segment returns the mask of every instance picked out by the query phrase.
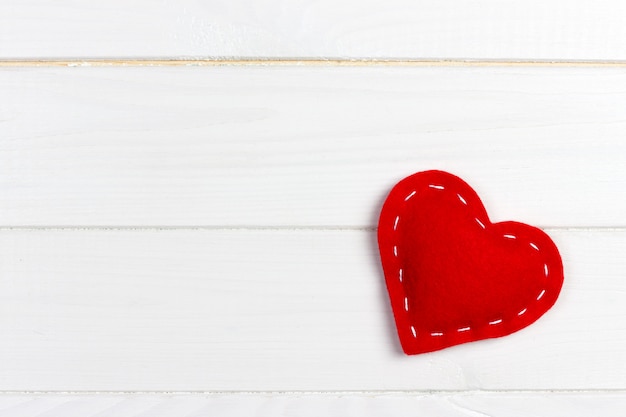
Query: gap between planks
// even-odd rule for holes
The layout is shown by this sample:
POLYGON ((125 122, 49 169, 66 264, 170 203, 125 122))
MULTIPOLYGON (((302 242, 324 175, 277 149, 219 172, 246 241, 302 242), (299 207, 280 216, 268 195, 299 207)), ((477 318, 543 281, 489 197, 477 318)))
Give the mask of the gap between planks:
MULTIPOLYGON (((307 226, 287 225, 265 226, 243 225, 218 226, 208 225, 192 226, 160 225, 130 226, 99 225, 91 226, 85 225, 71 226, 57 225, 35 226, 23 225, 21 226, 0 226, 0 232, 17 231, 114 231, 158 231, 181 230, 226 231, 230 230, 237 231, 337 231, 376 231, 378 228, 374 226, 337 226, 329 225, 307 226)), ((591 227, 545 226, 547 227, 536 226, 545 231, 597 232, 626 232, 626 227, 609 227, 595 226, 591 227)))
POLYGON ((246 395, 298 396, 312 396, 323 395, 343 396, 353 395, 376 396, 416 396, 420 397, 454 395, 514 395, 539 394, 556 395, 583 394, 592 395, 603 394, 626 395, 626 389, 529 389, 473 390, 468 390, 333 390, 324 391, 310 390, 276 391, 252 391, 246 390, 242 391, 232 390, 196 391, 111 391, 104 390, 70 391, 20 391, 0 390, 0 396, 42 395, 51 396, 77 395, 84 396, 115 395, 138 395, 199 396, 246 395))
POLYGON ((363 67, 372 66, 379 67, 383 66, 396 67, 611 67, 626 68, 626 61, 574 60, 569 61, 563 60, 469 60, 459 59, 455 60, 441 59, 338 59, 334 58, 322 59, 302 59, 294 58, 272 59, 203 58, 145 59, 140 58, 134 59, 96 59, 86 58, 84 59, 24 59, 20 60, 0 59, 0 68, 13 67, 170 67, 203 66, 211 67, 218 66, 334 66, 363 67))

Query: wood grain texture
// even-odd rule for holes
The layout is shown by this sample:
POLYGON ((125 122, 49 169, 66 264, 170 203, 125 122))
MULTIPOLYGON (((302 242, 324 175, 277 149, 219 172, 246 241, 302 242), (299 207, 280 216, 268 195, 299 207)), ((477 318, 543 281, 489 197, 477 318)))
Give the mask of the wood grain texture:
POLYGON ((626 72, 618 68, 312 68, 263 66, 214 68, 5 68, 0 71, 0 197, 0 225, 175 226, 322 226, 373 227, 383 198, 396 181, 416 171, 437 168, 462 176, 479 192, 494 220, 516 219, 542 226, 626 226, 625 140, 626 72))
POLYGON ((0 3, 0 367, 0 417, 321 415, 518 416, 621 416, 626 406, 626 258, 626 141, 626 68, 626 2, 507 0, 274 1, 74 1, 10 0, 0 3), (566 282, 556 307, 534 325, 507 338, 479 342, 412 358, 401 355, 378 261, 374 229, 382 200, 395 182, 410 173, 431 168, 445 169, 466 178, 480 193, 494 221, 514 219, 545 227, 563 253, 566 282))
POLYGON ((555 307, 534 325, 508 337, 464 345, 431 354, 407 357, 400 351, 380 269, 374 231, 317 230, 5 230, 0 233, 0 335, 0 391, 168 391, 429 390, 626 389, 626 361, 624 357, 626 300, 625 261, 626 232, 548 230, 562 251, 566 275, 563 292, 555 307))
POLYGON ((81 2, 63 0, 52 3, 41 0, 26 1, 10 0, 0 4, 0 58, 75 57, 260 57, 423 58, 615 60, 626 60, 625 27, 626 6, 620 0, 611 0, 600 3, 590 0, 529 0, 522 2, 510 0, 482 0, 467 2, 449 0, 331 1, 298 0, 294 1, 263 0, 252 3, 244 0, 200 2, 194 0, 150 2, 146 0, 81 2))
POLYGON ((144 416, 159 417, 204 416, 241 417, 245 416, 266 417, 272 416, 305 417, 378 416, 382 415, 433 417, 465 417, 488 416, 513 417, 583 417, 600 414, 604 417, 621 416, 626 405, 626 395, 622 393, 562 393, 546 392, 524 393, 479 393, 393 394, 318 393, 314 394, 153 394, 115 394, 83 395, 5 394, 0 397, 0 417, 47 417, 52 416, 75 417, 137 417, 144 416))

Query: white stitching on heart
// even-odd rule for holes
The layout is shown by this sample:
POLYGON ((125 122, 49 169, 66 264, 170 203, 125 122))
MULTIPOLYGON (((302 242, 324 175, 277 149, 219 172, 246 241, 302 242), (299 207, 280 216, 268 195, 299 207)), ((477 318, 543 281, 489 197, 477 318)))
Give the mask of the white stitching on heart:
MULTIPOLYGON (((397 231, 400 218, 399 215, 394 218, 393 230, 397 231)), ((414 190, 403 199, 407 203, 412 197, 416 195, 417 190, 414 190)), ((444 336, 444 332, 439 331, 430 333, 430 337, 439 337, 444 336)), ((502 323, 504 319, 500 318, 489 322, 488 325, 497 325, 502 323)), ((458 328, 456 332, 461 333, 466 332, 471 330, 471 326, 465 326, 467 327, 458 328)), ((405 310, 408 314, 409 308, 408 298, 405 292, 404 303, 405 310)), ((546 293, 546 289, 542 289, 536 298, 537 301, 541 300, 546 293)), ((429 184, 429 188, 443 190, 446 188, 441 185, 429 184)), ((545 278, 549 278, 549 271, 547 263, 543 264, 545 278)), ((400 283, 403 283, 403 269, 399 268, 398 276, 400 283)), ((517 236, 510 234, 504 234, 503 237, 512 240, 517 239, 517 236)), ((474 220, 477 222, 482 229, 486 229, 485 223, 484 225, 477 216, 474 220)), ((519 318, 528 311, 528 308, 524 308, 516 314, 519 318)), ((414 326, 410 325, 411 332, 414 338, 417 338, 417 332, 414 326)), ((465 205, 467 205, 467 201, 458 193, 457 194, 458 199, 465 205)), ((529 244, 534 250, 539 251, 539 247, 533 242, 529 242, 529 244)), ((397 245, 393 246, 394 255, 397 259, 398 255, 398 250, 397 245)))

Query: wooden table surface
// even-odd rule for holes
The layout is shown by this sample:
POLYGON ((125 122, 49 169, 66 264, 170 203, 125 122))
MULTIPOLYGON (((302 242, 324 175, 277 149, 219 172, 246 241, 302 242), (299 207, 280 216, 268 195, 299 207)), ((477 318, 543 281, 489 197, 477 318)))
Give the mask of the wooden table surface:
POLYGON ((0 417, 61 416, 403 416, 622 416, 626 407, 626 8, 625 2, 475 0, 312 1, 129 1, 55 2, 6 0, 0 6, 0 417), (566 281, 555 307, 535 324, 510 336, 410 357, 401 354, 375 245, 377 218, 384 196, 400 178, 426 169, 441 169, 460 175, 480 193, 493 221, 513 219, 542 227, 561 248, 566 281))

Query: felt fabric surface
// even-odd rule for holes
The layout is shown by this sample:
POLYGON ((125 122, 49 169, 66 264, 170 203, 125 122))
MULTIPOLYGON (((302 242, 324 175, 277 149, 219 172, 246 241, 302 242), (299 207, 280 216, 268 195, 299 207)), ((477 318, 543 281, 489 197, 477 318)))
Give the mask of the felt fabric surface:
POLYGON ((402 348, 406 354, 417 354, 438 350, 463 343, 508 335, 533 323, 552 307, 560 292, 563 281, 563 270, 561 258, 557 248, 548 235, 539 229, 525 224, 511 221, 491 223, 480 199, 474 190, 460 178, 442 171, 424 171, 405 178, 392 189, 383 206, 378 227, 378 240, 385 279, 402 348))

